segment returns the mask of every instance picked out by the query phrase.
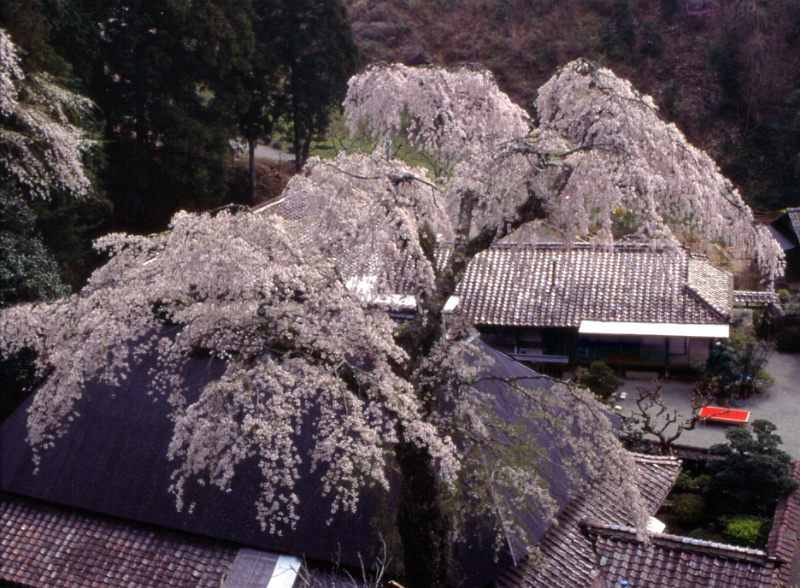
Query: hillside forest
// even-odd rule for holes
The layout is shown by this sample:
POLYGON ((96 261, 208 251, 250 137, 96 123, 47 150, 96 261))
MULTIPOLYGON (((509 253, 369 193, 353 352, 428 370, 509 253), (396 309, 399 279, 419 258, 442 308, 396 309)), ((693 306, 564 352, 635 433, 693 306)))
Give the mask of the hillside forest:
POLYGON ((5 0, 0 8, 0 25, 19 49, 25 75, 48 75, 59 85, 91 100, 95 106, 77 122, 95 142, 84 158, 93 185, 89 194, 77 200, 62 190, 52 190, 47 200, 27 198, 9 183, 4 183, 0 229, 13 242, 25 241, 27 261, 16 268, 0 268, 4 305, 60 292, 58 285, 22 292, 19 281, 31 266, 56 268, 52 278, 75 290, 99 262, 90 249, 93 238, 115 231, 144 234, 164 229, 175 210, 208 210, 230 202, 250 204, 275 196, 313 150, 330 141, 329 122, 337 119, 349 76, 375 61, 446 65, 466 62, 482 64, 493 72, 501 89, 530 113, 538 88, 566 62, 581 56, 612 70, 655 99, 665 120, 675 122, 693 144, 709 152, 755 210, 769 212, 800 204, 800 5, 791 1, 721 0, 408 0, 199 0, 195 2, 120 0, 5 0), (254 161, 253 146, 271 142, 296 155, 294 165, 279 168, 254 161), (237 155, 232 144, 244 146, 237 155))
POLYGON ((676 123, 692 143, 711 154, 755 210, 765 211, 800 205, 800 5, 792 1, 723 0, 346 0, 356 39, 365 61, 448 64, 471 61, 488 67, 495 74, 500 88, 530 112, 538 88, 562 65, 580 56, 611 69, 657 100, 663 118, 676 123))

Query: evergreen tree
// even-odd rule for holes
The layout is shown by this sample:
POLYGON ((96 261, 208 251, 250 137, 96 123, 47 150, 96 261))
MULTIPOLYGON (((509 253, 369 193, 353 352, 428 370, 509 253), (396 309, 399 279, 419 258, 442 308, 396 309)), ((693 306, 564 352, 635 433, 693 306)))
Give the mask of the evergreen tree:
POLYGON ((114 224, 137 232, 162 228, 173 211, 179 208, 197 209, 218 204, 226 192, 231 153, 230 140, 234 135, 236 116, 244 94, 239 81, 249 69, 254 47, 249 1, 201 0, 193 3, 131 0, 72 0, 62 3, 48 2, 57 48, 70 57, 76 74, 103 114, 108 163, 103 177, 114 205, 114 224))
POLYGON ((139 232, 163 228, 170 215, 179 208, 194 210, 215 206, 225 198, 231 162, 231 141, 239 132, 252 144, 272 132, 278 118, 282 117, 293 136, 299 164, 308 153, 312 139, 326 128, 331 106, 343 99, 347 79, 355 67, 356 49, 341 1, 293 2, 286 0, 200 0, 191 4, 164 0, 113 0, 104 3, 97 0, 43 1, 53 30, 54 46, 66 55, 89 96, 99 105, 105 119, 105 136, 109 162, 103 177, 113 202, 115 226, 139 232))
POLYGON ((229 141, 232 135, 232 109, 222 83, 227 77, 227 68, 245 67, 249 51, 242 44, 253 42, 249 25, 229 19, 222 2, 207 1, 183 6, 161 1, 147 2, 120 0, 109 19, 103 54, 109 59, 108 70, 103 80, 106 93, 100 104, 106 115, 106 135, 110 140, 110 189, 115 201, 115 217, 124 225, 147 230, 162 226, 173 211, 179 208, 194 209, 216 205, 224 195, 230 160, 229 141))
POLYGON ((251 68, 247 76, 241 80, 247 101, 247 107, 239 111, 239 131, 247 143, 249 159, 249 177, 251 201, 254 201, 256 185, 255 168, 255 147, 257 142, 271 136, 277 121, 284 109, 285 98, 283 90, 285 75, 280 66, 278 53, 275 46, 275 41, 278 34, 275 14, 280 8, 280 0, 254 0, 252 25, 254 30, 255 48, 250 62, 251 68))
POLYGON ((69 71, 68 62, 61 57, 50 43, 51 26, 44 13, 44 9, 40 0, 4 0, 0 5, 0 27, 4 28, 13 38, 15 43, 22 50, 21 63, 26 71, 44 71, 56 76, 65 76, 69 71))
POLYGON ((0 189, 0 269, 0 309, 15 303, 55 299, 66 294, 68 290, 60 279, 56 262, 53 256, 43 243, 36 229, 36 216, 33 210, 20 195, 20 190, 15 190, 13 183, 7 181, 0 189))
POLYGON ((781 437, 775 433, 776 425, 766 420, 757 420, 752 423, 752 431, 743 428, 731 427, 726 430, 727 444, 713 446, 712 451, 726 458, 722 461, 710 462, 708 466, 711 479, 705 490, 706 503, 719 514, 748 514, 758 516, 772 516, 778 499, 781 495, 797 488, 798 484, 791 476, 791 456, 777 447, 782 443, 781 437))
POLYGON ((287 119, 290 126, 296 167, 298 171, 307 159, 312 141, 318 138, 327 128, 332 110, 344 97, 347 91, 347 80, 355 71, 358 54, 344 6, 340 0, 283 0, 274 14, 274 25, 278 34, 275 40, 282 67, 286 68, 287 119))

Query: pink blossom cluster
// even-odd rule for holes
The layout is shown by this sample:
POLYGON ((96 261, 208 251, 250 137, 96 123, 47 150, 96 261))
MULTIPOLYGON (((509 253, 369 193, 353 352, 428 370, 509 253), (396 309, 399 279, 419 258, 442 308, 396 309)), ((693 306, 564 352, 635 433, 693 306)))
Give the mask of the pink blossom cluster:
MULTIPOLYGON (((619 219, 633 219, 640 233, 657 244, 675 245, 687 226, 715 241, 748 248, 771 276, 781 267, 780 251, 709 157, 689 144, 677 128, 660 120, 652 100, 609 71, 578 60, 561 68, 538 94, 538 127, 502 93, 485 70, 468 66, 452 69, 377 65, 352 79, 345 107, 351 130, 372 136, 378 149, 313 160, 290 182, 281 200, 259 212, 229 209, 207 214, 177 213, 166 233, 153 236, 108 235, 96 244, 111 255, 80 293, 56 302, 12 307, 2 314, 0 349, 6 354, 27 346, 37 351, 39 372, 50 374, 37 392, 29 413, 29 440, 37 454, 53 444, 64 431, 88 382, 122 383, 144 357, 157 356, 146 393, 169 398, 175 430, 168 454, 176 463, 172 488, 180 508, 190 480, 232 489, 238 464, 255 457, 262 473, 257 515, 265 529, 278 534, 301 516, 295 489, 308 469, 320 471, 331 514, 356 510, 365 487, 388 487, 398 447, 411 445, 425 452, 436 471, 444 500, 466 489, 474 507, 498 513, 505 527, 521 524, 516 515, 535 501, 543 513, 553 515, 555 506, 540 473, 550 458, 527 423, 535 421, 559 441, 564 466, 576 485, 610 475, 624 488, 633 515, 643 530, 641 500, 630 479, 634 468, 594 399, 565 384, 543 389, 505 380, 494 394, 479 393, 474 384, 492 371, 493 363, 474 343, 475 331, 447 306, 468 261, 497 241, 549 230, 573 239, 608 243, 619 219), (185 369, 200 352, 222 370, 191 402, 185 369), (393 157, 390 146, 399 139, 435 165, 419 166, 393 157), (517 405, 520 422, 508 422, 492 407, 500 399, 517 405), (397 324, 385 312, 401 302, 414 310, 413 320, 397 324), (312 451, 302 454, 297 440, 311 437, 312 451)), ((77 158, 82 140, 54 120, 48 136, 77 158)), ((0 84, 17 84, 16 74, 0 78, 0 84)), ((467 509, 451 515, 463 523, 467 509)))

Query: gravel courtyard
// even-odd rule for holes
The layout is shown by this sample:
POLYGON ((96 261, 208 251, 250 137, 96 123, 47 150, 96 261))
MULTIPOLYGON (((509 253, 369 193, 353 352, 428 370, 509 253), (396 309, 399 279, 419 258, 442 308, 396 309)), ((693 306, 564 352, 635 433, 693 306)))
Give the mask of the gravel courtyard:
MULTIPOLYGON (((800 354, 775 353, 768 365, 767 369, 775 379, 775 383, 769 392, 757 398, 739 402, 736 408, 751 411, 750 420, 766 419, 778 425, 777 432, 783 439, 782 448, 796 458, 800 458, 800 354)), ((676 443, 703 447, 725 442, 725 425, 698 423, 695 430, 684 432, 676 443)), ((677 411, 679 415, 686 417, 690 414, 690 398, 693 384, 677 381, 664 381, 664 397, 668 407, 677 411)), ((627 398, 617 402, 624 416, 630 415, 638 395, 637 386, 650 386, 648 380, 633 380, 627 379, 621 390, 627 393, 627 398)))

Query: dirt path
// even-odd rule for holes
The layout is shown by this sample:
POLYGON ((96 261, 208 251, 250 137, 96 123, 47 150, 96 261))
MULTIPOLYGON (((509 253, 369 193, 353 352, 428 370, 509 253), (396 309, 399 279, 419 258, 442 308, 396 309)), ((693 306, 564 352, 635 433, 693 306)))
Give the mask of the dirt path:
POLYGON ((256 145, 255 154, 256 159, 264 160, 274 162, 285 162, 294 161, 294 155, 275 149, 273 147, 262 145, 256 145))

